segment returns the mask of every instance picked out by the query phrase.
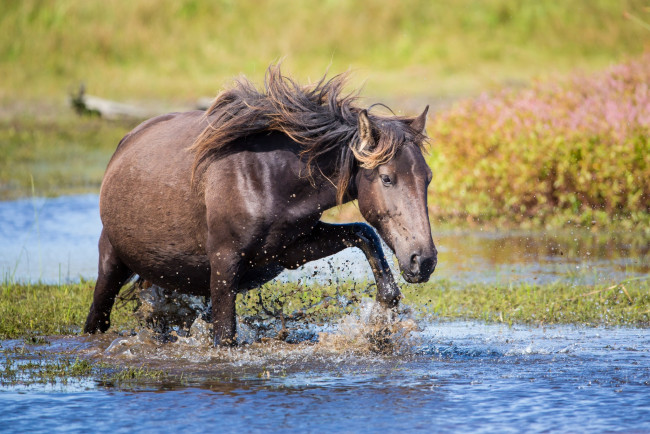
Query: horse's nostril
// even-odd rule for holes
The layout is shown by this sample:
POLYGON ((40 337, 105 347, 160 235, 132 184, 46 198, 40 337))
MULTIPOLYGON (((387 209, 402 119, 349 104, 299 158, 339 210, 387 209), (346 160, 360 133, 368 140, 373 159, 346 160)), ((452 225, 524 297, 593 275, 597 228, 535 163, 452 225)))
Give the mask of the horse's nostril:
POLYGON ((410 267, 410 271, 414 274, 418 274, 420 270, 420 255, 415 253, 411 255, 410 267))
POLYGON ((438 257, 434 256, 432 257, 428 257, 421 261, 420 264, 420 268, 421 272, 425 275, 430 275, 433 271, 435 268, 437 264, 437 258, 438 257))

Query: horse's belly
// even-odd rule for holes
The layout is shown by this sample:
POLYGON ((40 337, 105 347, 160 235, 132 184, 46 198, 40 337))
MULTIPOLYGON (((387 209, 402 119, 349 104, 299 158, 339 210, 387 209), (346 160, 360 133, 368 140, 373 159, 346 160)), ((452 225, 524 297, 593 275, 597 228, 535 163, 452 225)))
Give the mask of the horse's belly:
POLYGON ((168 258, 162 259, 158 257, 146 257, 145 255, 144 260, 140 258, 134 260, 132 264, 128 264, 131 269, 145 279, 161 287, 169 289, 175 289, 181 292, 195 295, 208 296, 210 292, 210 266, 206 256, 198 257, 186 257, 168 258), (153 262, 146 259, 154 259, 153 262))

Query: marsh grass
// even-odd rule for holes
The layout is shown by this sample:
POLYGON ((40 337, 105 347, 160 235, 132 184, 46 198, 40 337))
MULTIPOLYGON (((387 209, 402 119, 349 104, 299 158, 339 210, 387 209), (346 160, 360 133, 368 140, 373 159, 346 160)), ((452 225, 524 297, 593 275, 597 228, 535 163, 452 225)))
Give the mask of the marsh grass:
MULTIPOLYGON (((405 285, 402 289, 405 296, 404 302, 425 318, 440 320, 468 319, 492 322, 535 324, 567 324, 650 327, 650 278, 628 280, 617 284, 579 285, 560 283, 537 285, 524 283, 459 285, 448 281, 440 281, 419 285, 405 285)), ((0 339, 22 338, 29 343, 39 343, 49 335, 79 334, 90 305, 94 284, 89 281, 75 284, 51 285, 3 283, 0 289, 0 339)), ((240 320, 249 321, 273 319, 317 323, 332 322, 355 310, 363 298, 374 297, 374 286, 343 283, 338 285, 269 284, 238 297, 237 310, 240 320)), ((135 302, 131 301, 114 308, 112 316, 111 330, 131 330, 139 325, 134 314, 135 302)))
MULTIPOLYGON (((22 284, 5 282, 0 285, 0 339, 7 339, 21 337, 29 339, 37 339, 41 336, 75 334, 80 332, 91 304, 94 287, 94 282, 83 281, 79 283, 53 285, 45 284, 22 284)), ((112 317, 113 328, 119 330, 132 328, 138 324, 132 313, 136 302, 129 302, 121 308, 114 310, 112 317)))
POLYGON ((416 306, 416 310, 426 316, 442 320, 466 319, 493 322, 540 325, 549 324, 575 324, 591 326, 627 326, 646 327, 650 326, 650 277, 631 279, 617 284, 575 285, 560 282, 542 285, 519 283, 500 285, 476 284, 458 288, 452 283, 443 281, 432 284, 404 287, 406 300, 416 306))
POLYGON ((89 381, 105 387, 112 387, 127 388, 136 386, 141 387, 151 383, 177 378, 163 370, 152 369, 144 366, 118 366, 101 362, 94 362, 90 360, 58 355, 52 352, 34 351, 34 348, 19 347, 16 351, 3 351, 0 357, 5 359, 0 363, 0 387, 61 386, 66 386, 83 383, 89 381))
POLYGON ((47 196, 98 191, 107 163, 121 138, 136 125, 138 121, 108 121, 96 118, 81 118, 69 113, 59 115, 55 118, 39 117, 28 114, 20 114, 6 118, 0 117, 0 200, 12 199, 32 195, 47 196))

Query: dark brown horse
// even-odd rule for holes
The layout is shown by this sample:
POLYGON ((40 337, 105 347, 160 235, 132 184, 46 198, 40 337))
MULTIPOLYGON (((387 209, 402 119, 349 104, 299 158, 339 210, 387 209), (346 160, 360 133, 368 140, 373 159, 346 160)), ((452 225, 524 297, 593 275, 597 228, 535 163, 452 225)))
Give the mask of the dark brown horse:
POLYGON ((244 80, 220 94, 207 112, 170 113, 145 121, 122 139, 106 170, 100 193, 100 214, 104 226, 99 242, 99 273, 93 300, 84 330, 92 333, 109 329, 111 308, 122 285, 135 274, 162 287, 211 297, 215 346, 236 343, 235 294, 258 286, 278 275, 285 268, 293 269, 307 262, 328 256, 349 247, 360 247, 370 263, 378 288, 377 299, 386 306, 395 306, 401 297, 374 229, 364 223, 330 224, 319 221, 324 210, 356 198, 362 215, 375 228, 397 256, 403 278, 412 283, 427 281, 437 264, 437 254, 431 235, 427 207, 427 188, 432 176, 422 154, 427 109, 417 118, 373 115, 355 106, 355 95, 343 95, 344 75, 303 87, 282 75, 278 66, 268 69, 263 92, 244 80))

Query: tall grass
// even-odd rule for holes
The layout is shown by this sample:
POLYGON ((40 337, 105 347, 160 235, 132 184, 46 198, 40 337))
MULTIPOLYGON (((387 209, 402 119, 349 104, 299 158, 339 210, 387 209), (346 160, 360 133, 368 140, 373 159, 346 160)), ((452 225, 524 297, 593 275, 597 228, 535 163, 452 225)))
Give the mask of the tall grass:
POLYGON ((5 0, 0 3, 0 95, 6 98, 24 97, 37 98, 59 96, 71 85, 85 80, 91 93, 118 99, 190 99, 213 94, 232 77, 242 73, 259 78, 269 63, 286 56, 288 68, 302 79, 319 77, 330 64, 332 70, 360 69, 360 79, 368 78, 369 94, 414 97, 446 96, 470 93, 504 82, 519 82, 549 71, 566 71, 578 65, 596 69, 626 54, 639 54, 646 46, 647 30, 624 17, 625 11, 643 19, 648 17, 645 0, 612 1, 608 0, 540 1, 530 0, 406 0, 397 2, 332 0, 296 4, 294 0, 250 1, 151 0, 88 2, 69 0, 5 0))

